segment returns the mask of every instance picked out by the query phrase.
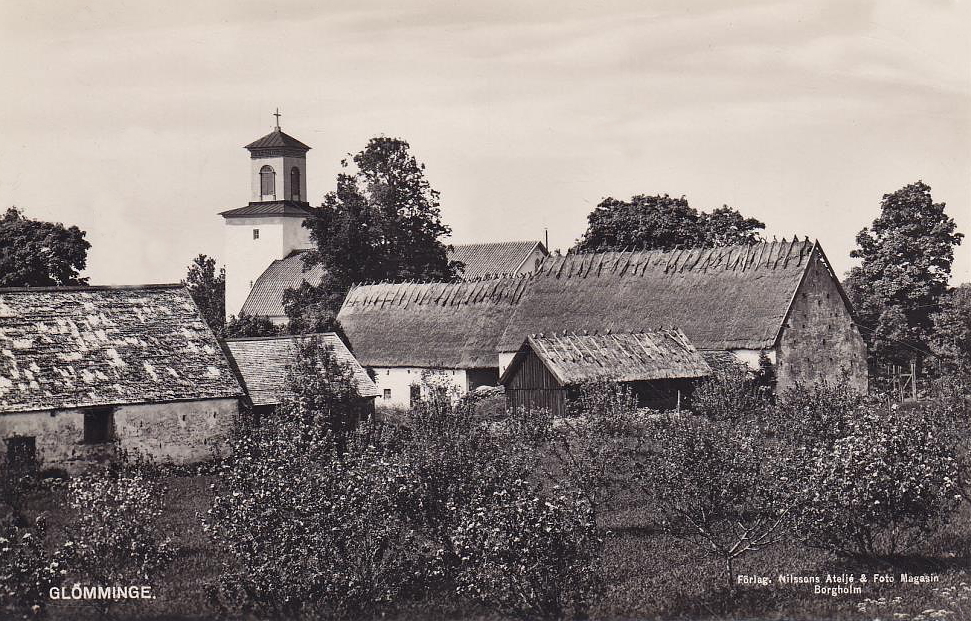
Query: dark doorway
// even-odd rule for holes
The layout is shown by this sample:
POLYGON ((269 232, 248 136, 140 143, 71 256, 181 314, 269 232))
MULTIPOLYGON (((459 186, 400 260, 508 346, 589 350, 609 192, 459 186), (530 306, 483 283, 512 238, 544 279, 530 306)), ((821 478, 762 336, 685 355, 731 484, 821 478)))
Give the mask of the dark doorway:
POLYGON ((19 471, 35 469, 37 465, 36 454, 36 439, 32 436, 20 436, 6 439, 7 449, 7 461, 10 469, 19 471))

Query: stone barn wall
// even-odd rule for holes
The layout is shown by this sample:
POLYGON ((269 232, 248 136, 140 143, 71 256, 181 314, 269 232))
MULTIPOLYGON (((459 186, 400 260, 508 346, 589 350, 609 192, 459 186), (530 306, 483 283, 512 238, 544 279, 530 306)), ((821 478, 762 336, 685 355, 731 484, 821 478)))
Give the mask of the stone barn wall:
POLYGON ((101 444, 85 444, 84 439, 84 409, 68 409, 0 414, 0 464, 6 467, 7 438, 29 436, 35 437, 37 463, 39 468, 61 468, 73 474, 94 463, 116 458, 124 452, 141 454, 161 463, 178 464, 196 463, 210 459, 214 454, 225 455, 228 450, 228 440, 238 412, 238 401, 234 399, 213 399, 211 400, 125 405, 113 407, 113 441, 101 444))
POLYGON ((834 279, 817 252, 797 293, 777 347, 776 368, 778 381, 777 388, 780 393, 798 383, 810 384, 822 381, 842 382, 844 370, 849 386, 861 392, 866 392, 868 383, 866 346, 834 279))

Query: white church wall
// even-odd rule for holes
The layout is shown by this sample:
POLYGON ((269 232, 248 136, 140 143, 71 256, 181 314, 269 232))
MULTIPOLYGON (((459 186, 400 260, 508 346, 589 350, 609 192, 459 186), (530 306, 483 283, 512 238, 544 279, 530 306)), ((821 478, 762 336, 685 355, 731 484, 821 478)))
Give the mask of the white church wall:
POLYGON ((250 218, 226 218, 225 223, 225 245, 224 252, 226 271, 226 317, 238 314, 249 293, 251 286, 273 261, 281 259, 295 249, 309 247, 309 231, 301 227, 302 219, 290 217, 254 217, 250 218), (258 236, 254 236, 254 230, 259 230, 258 236))

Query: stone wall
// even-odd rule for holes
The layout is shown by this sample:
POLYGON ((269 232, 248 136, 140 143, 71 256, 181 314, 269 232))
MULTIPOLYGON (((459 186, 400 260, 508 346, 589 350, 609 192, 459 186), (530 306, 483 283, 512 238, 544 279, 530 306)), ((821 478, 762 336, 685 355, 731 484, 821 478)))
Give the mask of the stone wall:
POLYGON ((777 348, 776 368, 780 393, 798 383, 809 384, 821 381, 841 382, 845 371, 847 384, 861 392, 867 391, 867 378, 866 346, 857 328, 833 278, 823 260, 817 253, 814 257, 805 278, 796 295, 777 348))
POLYGON ((140 454, 162 463, 183 464, 206 461, 215 454, 224 455, 228 449, 227 441, 238 411, 238 402, 234 399, 215 399, 211 400, 116 406, 113 411, 113 441, 105 444, 84 444, 84 410, 70 409, 20 413, 0 414, 0 464, 6 465, 7 438, 19 436, 35 437, 37 462, 40 468, 62 468, 73 474, 94 463, 117 458, 121 453, 140 454))

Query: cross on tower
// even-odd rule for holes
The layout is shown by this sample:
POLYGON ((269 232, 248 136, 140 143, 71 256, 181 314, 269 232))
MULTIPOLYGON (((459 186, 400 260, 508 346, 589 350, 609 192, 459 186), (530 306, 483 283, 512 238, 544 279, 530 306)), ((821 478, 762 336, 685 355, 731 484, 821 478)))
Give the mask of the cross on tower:
POLYGON ((276 117, 276 124, 275 128, 276 130, 280 130, 280 126, 279 119, 281 115, 278 108, 276 108, 276 112, 272 115, 276 117))

